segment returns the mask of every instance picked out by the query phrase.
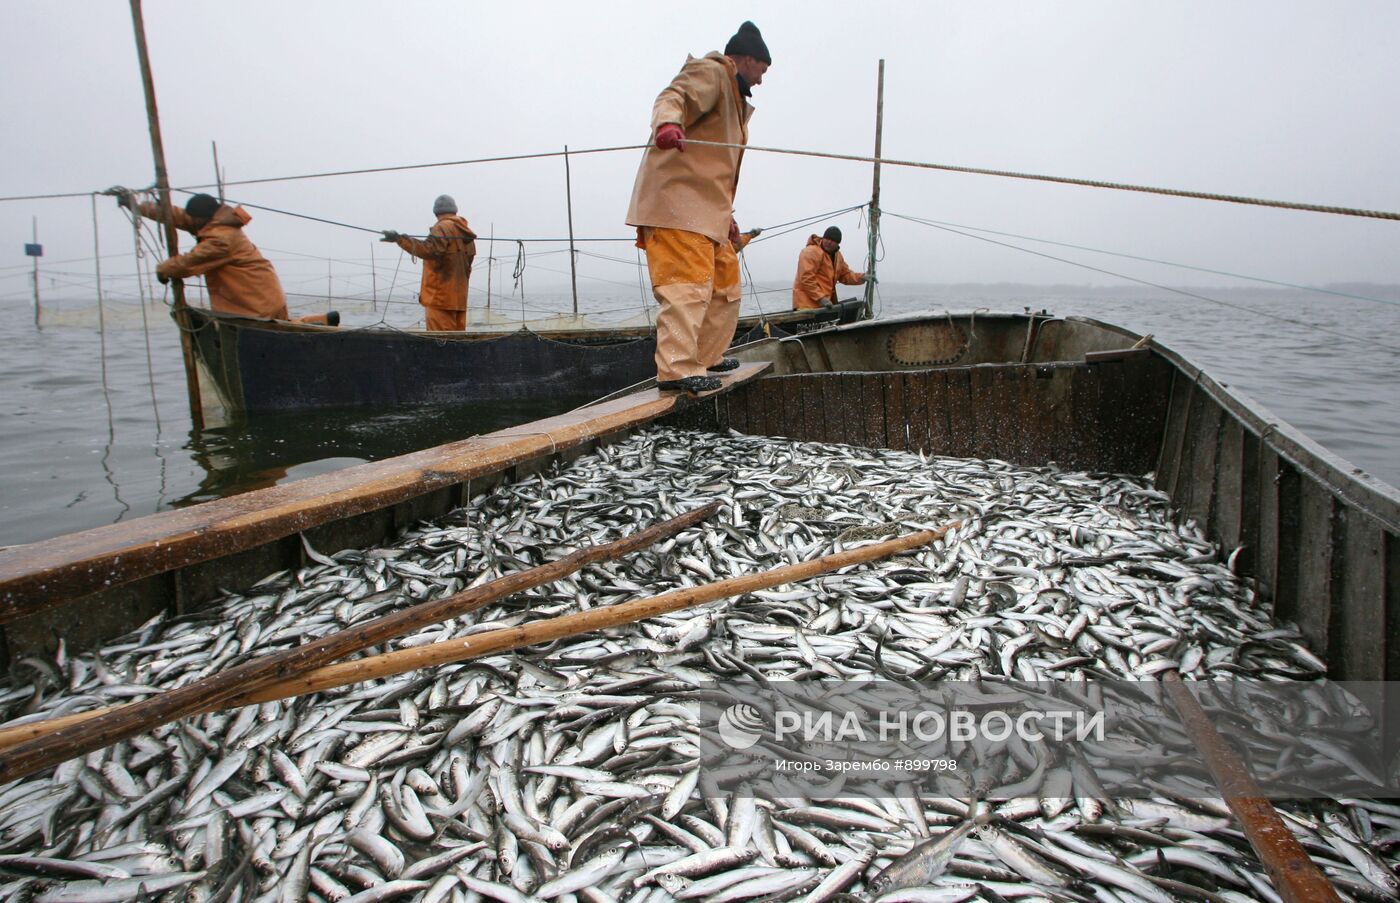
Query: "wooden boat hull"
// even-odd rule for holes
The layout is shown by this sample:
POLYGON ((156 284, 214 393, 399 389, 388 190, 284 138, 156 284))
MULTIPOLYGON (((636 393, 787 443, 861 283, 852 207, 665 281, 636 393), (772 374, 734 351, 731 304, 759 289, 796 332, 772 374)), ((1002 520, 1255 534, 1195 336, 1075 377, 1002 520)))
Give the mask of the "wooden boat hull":
POLYGON ((196 608, 223 589, 238 590, 274 570, 305 563, 300 533, 318 548, 362 547, 385 539, 409 523, 445 513, 495 483, 521 478, 657 422, 774 436, 1091 470, 1148 474, 1184 517, 1195 520, 1249 578, 1280 619, 1295 621, 1337 680, 1400 680, 1400 590, 1400 491, 1357 470, 1169 350, 1156 345, 1133 349, 1139 337, 1098 321, 1021 315, 935 316, 871 322, 742 346, 735 353, 749 363, 719 396, 690 406, 651 391, 438 448, 36 544, 0 551, 0 636, 6 657, 51 651, 60 636, 76 649, 110 638, 160 612, 196 608))
MULTIPOLYGON (((441 333, 380 328, 332 328, 242 318, 191 308, 186 314, 193 339, 207 409, 220 408, 226 415, 348 407, 391 408, 427 405, 595 398, 654 377, 655 336, 647 329, 441 333)), ((812 312, 788 311, 765 320, 769 333, 781 336, 833 324, 848 310, 826 309, 812 312)), ((735 339, 763 337, 762 324, 754 317, 741 320, 735 339)))

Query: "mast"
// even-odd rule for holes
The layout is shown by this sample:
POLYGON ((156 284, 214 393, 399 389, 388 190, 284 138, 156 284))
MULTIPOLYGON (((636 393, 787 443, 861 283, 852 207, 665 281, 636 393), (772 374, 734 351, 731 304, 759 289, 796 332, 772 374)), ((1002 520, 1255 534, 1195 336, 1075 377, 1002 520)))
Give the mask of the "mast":
MULTIPOLYGON (((174 222, 154 87, 146 41, 140 0, 130 0, 138 56, 141 69, 154 161, 159 205, 164 222, 168 255, 178 255, 178 237, 174 222)), ((203 430, 204 422, 198 377, 191 336, 192 327, 185 298, 183 280, 173 278, 170 282, 174 304, 172 314, 180 329, 183 355, 193 429, 203 430)), ((134 216, 140 216, 139 211, 132 210, 134 216)))
MULTIPOLYGON (((880 164, 882 140, 884 71, 885 61, 880 59, 878 69, 877 102, 872 196, 870 204, 869 223, 868 274, 875 276, 880 214, 880 164)), ((874 305, 874 285, 867 281, 865 288, 865 293, 863 317, 867 319, 873 317, 874 305)))
POLYGON ((570 172, 568 148, 567 144, 564 148, 564 160, 566 172, 566 196, 567 200, 571 277, 573 305, 573 316, 578 317, 578 302, 576 264, 576 257, 572 216, 572 204, 570 172))
POLYGON ((37 328, 41 327, 40 287, 39 260, 42 250, 37 237, 37 216, 35 216, 32 223, 33 229, 33 244, 26 250, 31 254, 33 261, 33 271, 32 276, 34 304, 34 323, 37 328))

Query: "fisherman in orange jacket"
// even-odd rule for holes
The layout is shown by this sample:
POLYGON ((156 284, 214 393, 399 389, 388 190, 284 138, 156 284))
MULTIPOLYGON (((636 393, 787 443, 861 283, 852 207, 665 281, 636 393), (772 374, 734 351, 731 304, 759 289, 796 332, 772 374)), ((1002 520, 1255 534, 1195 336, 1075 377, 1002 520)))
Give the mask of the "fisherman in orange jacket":
POLYGON ((793 309, 816 309, 833 304, 835 300, 835 286, 837 282, 847 285, 863 285, 867 280, 867 274, 852 272, 838 249, 843 235, 838 227, 833 226, 826 229, 822 236, 811 235, 807 244, 800 253, 797 272, 793 286, 793 309))
POLYGON ((425 309, 426 326, 429 331, 461 331, 465 329, 469 281, 476 250, 474 242, 476 236, 465 219, 457 215, 457 205, 452 197, 444 194, 436 198, 432 209, 438 221, 430 228, 427 239, 421 240, 390 230, 384 231, 382 240, 394 243, 413 256, 425 260, 418 301, 425 309))
POLYGON ((723 357, 736 328, 742 295, 736 244, 743 242, 732 212, 742 156, 741 148, 685 146, 689 139, 741 145, 747 144, 747 123, 754 109, 746 100, 771 64, 771 56, 755 24, 745 21, 722 52, 689 59, 654 104, 651 123, 655 143, 644 152, 627 215, 627 223, 638 228, 638 246, 645 249, 654 294, 661 308, 657 318, 657 387, 663 390, 699 392, 721 387, 720 379, 706 374, 733 370, 739 361, 723 357))
MULTIPOLYGON (((284 292, 275 270, 246 236, 242 229, 252 218, 241 206, 231 208, 209 194, 196 194, 189 199, 183 210, 172 208, 173 225, 196 236, 197 242, 192 251, 169 258, 158 265, 156 271, 161 282, 203 275, 213 311, 248 317, 289 320, 284 292)), ((106 193, 116 194, 119 206, 134 210, 148 219, 164 222, 160 206, 154 203, 135 203, 133 192, 117 186, 106 193)), ((339 324, 339 312, 331 312, 300 318, 296 321, 334 326, 339 324)))

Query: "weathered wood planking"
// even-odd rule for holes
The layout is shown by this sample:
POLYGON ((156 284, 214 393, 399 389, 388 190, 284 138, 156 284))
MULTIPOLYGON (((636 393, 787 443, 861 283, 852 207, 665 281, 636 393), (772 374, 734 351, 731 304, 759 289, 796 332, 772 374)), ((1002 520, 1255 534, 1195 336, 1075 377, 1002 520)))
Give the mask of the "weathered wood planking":
POLYGON ((900 372, 884 374, 883 385, 884 410, 886 422, 886 435, 889 448, 898 451, 909 449, 908 428, 904 407, 905 389, 905 373, 900 372))
POLYGON ((1331 641, 1333 585, 1334 531, 1335 500, 1328 489, 1312 479, 1301 479, 1300 484, 1299 557, 1297 590, 1299 598, 1298 624, 1311 647, 1324 655, 1336 652, 1331 641))
POLYGON ((1339 585, 1335 589, 1328 658, 1333 664, 1331 675, 1334 679, 1356 681, 1385 681, 1387 622, 1385 591, 1384 555, 1386 540, 1385 531, 1379 522, 1354 509, 1340 508, 1336 522, 1341 539, 1334 552, 1334 569, 1339 585))
MULTIPOLYGON (((595 438, 656 420, 691 403, 691 399, 653 389, 573 412, 410 454, 185 508, 0 551, 0 624, 93 592, 262 546, 302 532, 313 538, 317 528, 402 505, 402 512, 389 528, 409 522, 422 510, 439 510, 448 489, 470 479, 564 451, 595 438)), ((770 364, 746 364, 726 377, 723 392, 759 376, 770 364)))

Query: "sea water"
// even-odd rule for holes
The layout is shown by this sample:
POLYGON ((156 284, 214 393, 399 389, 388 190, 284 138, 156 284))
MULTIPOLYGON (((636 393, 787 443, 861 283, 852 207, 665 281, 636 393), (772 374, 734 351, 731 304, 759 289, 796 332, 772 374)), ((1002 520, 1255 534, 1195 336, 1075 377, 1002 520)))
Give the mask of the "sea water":
MULTIPOLYGON (((196 431, 191 426, 177 330, 161 304, 106 303, 101 332, 94 301, 81 299, 45 301, 41 328, 18 302, 0 325, 0 546, 30 542, 413 451, 562 411, 575 403, 332 412, 265 416, 196 431)), ((1191 289, 1192 296, 1145 288, 908 285, 881 285, 877 313, 1049 310, 1052 314, 1093 317, 1144 334, 1148 333, 1236 391, 1242 391, 1337 455, 1392 485, 1400 484, 1400 402, 1396 374, 1400 366, 1400 288, 1366 290, 1392 304, 1290 290, 1191 289)), ((639 291, 583 296, 579 309, 602 320, 646 315, 639 291)), ((744 313, 776 312, 789 306, 785 291, 746 296, 744 313)), ((348 328, 369 326, 385 318, 383 308, 340 304, 348 328)), ((532 294, 525 315, 570 309, 568 294, 532 294)), ((397 307, 385 322, 410 327, 422 314, 416 304, 397 307)))

